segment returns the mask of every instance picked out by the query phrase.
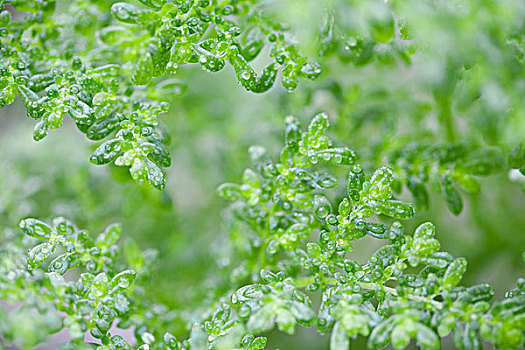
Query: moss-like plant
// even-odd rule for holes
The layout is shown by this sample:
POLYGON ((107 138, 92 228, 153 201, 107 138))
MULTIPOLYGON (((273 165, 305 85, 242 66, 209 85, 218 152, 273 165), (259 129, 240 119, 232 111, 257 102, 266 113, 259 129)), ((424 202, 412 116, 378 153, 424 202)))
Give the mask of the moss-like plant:
MULTIPOLYGON (((430 222, 413 224, 416 211, 426 214, 436 191, 455 217, 465 212, 465 194, 478 194, 487 175, 505 175, 525 190, 525 7, 521 1, 381 1, 336 0, 323 2, 322 13, 307 14, 311 2, 239 0, 143 0, 123 2, 84 0, 0 0, 0 108, 12 105, 18 97, 28 116, 36 121, 32 139, 40 141, 70 117, 80 132, 97 144, 89 160, 95 165, 110 164, 126 167, 134 181, 151 185, 159 203, 171 210, 164 169, 171 167, 169 139, 177 137, 158 119, 173 108, 200 115, 215 108, 212 103, 176 101, 193 81, 179 79, 180 72, 195 65, 215 74, 228 66, 246 93, 275 93, 278 115, 315 115, 304 130, 296 116, 285 116, 284 146, 277 158, 260 145, 249 148, 252 166, 243 172, 241 182, 220 184, 216 194, 231 203, 225 219, 226 242, 222 242, 219 267, 204 261, 214 278, 200 285, 194 297, 185 297, 182 308, 176 292, 161 301, 152 291, 157 266, 166 265, 153 250, 141 251, 134 239, 119 243, 122 225, 113 223, 95 237, 61 216, 47 222, 20 208, 33 195, 28 182, 19 187, 0 182, 0 212, 6 219, 20 213, 19 230, 6 230, 0 248, 0 299, 36 313, 22 322, 36 325, 32 340, 25 342, 17 334, 21 316, 0 307, 0 348, 31 348, 53 333, 68 330, 63 349, 265 349, 272 341, 273 329, 292 335, 299 326, 330 335, 330 350, 346 350, 355 339, 365 338, 368 349, 407 348, 411 342, 420 349, 440 349, 450 343, 463 350, 481 349, 483 344, 500 349, 522 349, 525 345, 525 281, 522 277, 501 299, 489 284, 461 285, 468 261, 441 250, 441 238, 457 233, 441 231, 430 222), (364 261, 353 256, 354 248, 367 239, 377 247, 364 261), (328 110, 335 125, 332 139, 326 135, 330 122, 327 114, 310 111, 328 110), (287 96, 272 90, 279 76, 287 96), (318 82, 297 84, 301 78, 318 82)), ((106 222, 100 197, 124 198, 129 187, 97 187, 69 168, 69 174, 83 178, 74 182, 82 221, 106 222)), ((116 175, 103 181, 125 183, 128 176, 116 175)), ((19 177, 18 171, 0 168, 5 175, 19 177)), ((221 137, 236 126, 227 122, 221 137)), ((211 216, 204 210, 198 216, 204 221, 211 216)), ((160 235, 153 226, 147 234, 160 235)))

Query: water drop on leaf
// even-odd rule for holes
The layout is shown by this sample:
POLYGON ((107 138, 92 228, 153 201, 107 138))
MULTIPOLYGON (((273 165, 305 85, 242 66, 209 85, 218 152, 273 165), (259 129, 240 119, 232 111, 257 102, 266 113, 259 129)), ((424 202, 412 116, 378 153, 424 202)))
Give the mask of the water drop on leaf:
POLYGON ((47 242, 45 242, 36 246, 29 251, 27 259, 28 268, 31 270, 41 265, 54 250, 54 246, 47 242))
POLYGON ((39 220, 33 218, 29 218, 21 221, 19 225, 20 229, 26 234, 35 238, 44 239, 49 238, 53 230, 50 226, 43 222, 39 220))

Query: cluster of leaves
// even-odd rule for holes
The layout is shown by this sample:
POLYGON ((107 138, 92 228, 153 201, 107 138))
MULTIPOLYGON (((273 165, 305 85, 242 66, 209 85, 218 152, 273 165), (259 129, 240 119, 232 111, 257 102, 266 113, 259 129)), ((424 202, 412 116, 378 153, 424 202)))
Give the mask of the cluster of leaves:
MULTIPOLYGON (((109 138, 93 154, 91 161, 96 164, 112 163, 128 167, 133 178, 161 189, 165 187, 165 176, 161 168, 170 166, 171 160, 166 146, 170 139, 157 118, 170 108, 166 101, 185 90, 182 82, 169 77, 183 64, 201 64, 206 71, 221 71, 227 60, 233 66, 240 84, 251 92, 264 92, 272 86, 281 67, 283 85, 290 90, 296 88, 298 77, 319 78, 320 66, 300 55, 284 24, 268 12, 266 4, 253 1, 141 1, 140 6, 125 2, 92 4, 88 1, 72 1, 62 5, 58 13, 54 1, 27 1, 3 1, 1 15, 1 106, 10 104, 18 94, 23 101, 29 116, 38 120, 33 137, 39 141, 51 130, 61 126, 64 115, 69 114, 83 133, 93 141, 109 138), (259 76, 248 63, 260 55, 268 45, 271 61, 259 76)), ((400 58, 405 68, 393 67, 393 72, 405 69, 416 71, 442 70, 441 79, 422 74, 410 84, 409 93, 427 91, 435 103, 427 104, 427 112, 435 113, 449 143, 459 137, 457 114, 472 116, 470 123, 482 132, 487 142, 500 148, 511 168, 525 170, 521 94, 523 63, 520 48, 524 28, 519 19, 524 9, 515 3, 470 3, 468 8, 448 7, 440 2, 423 1, 412 4, 378 1, 337 1, 327 4, 327 20, 320 33, 317 47, 325 66, 331 66, 330 53, 336 53, 343 63, 351 62, 357 67, 376 62, 392 65, 400 58), (493 46, 465 44, 473 37, 492 37, 493 46), (498 16, 487 16, 487 10, 508 19, 504 25, 500 25, 498 16), (462 28, 462 24, 481 21, 487 25, 462 28), (502 113, 509 122, 497 123, 502 113), (464 33, 456 38, 450 33, 464 33)), ((473 192, 469 172, 442 177, 443 184, 453 181, 473 192)), ((410 188, 431 177, 427 172, 408 183, 402 176, 399 180, 410 188)), ((449 196, 449 204, 453 213, 461 212, 461 206, 449 196)), ((391 162, 395 175, 410 171, 391 162)), ((468 141, 475 143, 475 149, 485 145, 469 134, 468 141)), ((404 111, 393 110, 388 114, 399 120, 404 111)), ((416 143, 416 148, 425 149, 429 141, 416 143)), ((343 97, 343 108, 354 102, 343 97)), ((427 151, 417 157, 428 159, 427 151)))
POLYGON ((27 115, 37 121, 33 136, 36 141, 43 139, 49 131, 61 127, 64 115, 69 115, 88 139, 95 141, 110 138, 95 150, 90 162, 100 165, 110 163, 128 167, 134 180, 163 190, 166 178, 160 167, 170 167, 171 160, 166 145, 170 139, 158 121, 159 115, 168 112, 169 105, 165 100, 184 91, 182 82, 173 78, 150 80, 175 74, 178 66, 191 63, 200 63, 207 71, 218 72, 228 60, 234 68, 240 84, 251 92, 264 92, 273 86, 279 67, 283 68, 283 85, 290 90, 295 88, 299 77, 314 79, 320 75, 320 67, 297 53, 297 49, 285 36, 285 28, 265 17, 263 9, 252 2, 182 1, 142 1, 144 9, 125 2, 114 3, 109 9, 107 3, 92 4, 85 1, 72 1, 65 4, 64 13, 57 13, 55 1, 0 1, 0 108, 12 103, 19 95, 27 110, 27 115), (273 61, 258 76, 248 62, 257 56, 267 43, 271 44, 273 61), (228 18, 233 16, 238 19, 238 24, 228 18))
POLYGON ((190 1, 157 1, 143 0, 140 2, 148 8, 141 9, 127 2, 119 2, 112 5, 111 10, 116 19, 133 26, 106 29, 108 36, 118 36, 110 43, 121 49, 125 58, 131 60, 134 65, 133 81, 137 84, 146 84, 154 77, 159 77, 166 73, 175 73, 179 66, 190 63, 199 63, 206 71, 219 72, 228 61, 234 68, 239 82, 246 90, 258 93, 265 92, 274 85, 278 68, 282 67, 282 85, 290 91, 296 88, 298 78, 316 79, 321 73, 320 67, 314 63, 307 62, 307 58, 299 55, 295 46, 285 38, 286 26, 274 21, 264 13, 264 6, 254 1, 212 1, 208 0, 190 1), (269 44, 271 61, 258 76, 248 62, 256 58, 264 47, 269 44), (127 36, 114 34, 121 31, 125 31, 127 36))
POLYGON ((111 225, 95 239, 63 218, 56 218, 52 227, 35 219, 24 219, 19 226, 25 234, 44 242, 30 248, 26 263, 10 248, 2 252, 2 298, 11 301, 24 300, 42 304, 58 311, 56 327, 49 333, 68 328, 72 346, 82 347, 86 330, 99 341, 99 349, 130 349, 130 340, 114 333, 113 324, 120 329, 133 328, 140 349, 263 349, 268 341, 260 334, 275 328, 293 335, 297 324, 304 327, 316 326, 321 333, 331 332, 331 349, 347 349, 351 339, 361 335, 367 337, 369 349, 382 348, 390 342, 395 349, 407 348, 412 338, 421 349, 440 349, 440 339, 452 332, 456 346, 461 349, 481 349, 481 337, 501 349, 517 349, 525 344, 525 282, 520 278, 517 288, 508 292, 504 300, 491 302, 495 291, 487 284, 465 287, 458 285, 466 269, 466 260, 441 251, 432 223, 423 223, 410 235, 399 221, 387 224, 384 218, 409 219, 415 214, 412 205, 392 197, 393 174, 388 168, 380 168, 368 177, 349 148, 335 146, 324 134, 328 126, 327 116, 319 114, 304 132, 294 117, 287 117, 286 142, 279 162, 273 162, 259 146, 250 149, 257 170, 246 169, 241 186, 228 182, 217 190, 222 197, 235 202, 232 208, 238 227, 231 232, 231 278, 228 289, 209 304, 202 305, 189 321, 189 339, 182 341, 159 328, 159 313, 167 313, 165 308, 152 308, 135 278, 149 274, 147 255, 137 251, 135 246, 125 248, 128 268, 119 260, 120 250, 117 244, 121 226, 111 225), (333 210, 328 190, 336 190, 337 180, 330 174, 316 170, 321 164, 348 169, 346 192, 333 210), (364 263, 352 259, 349 254, 355 243, 367 237, 386 242, 364 263), (322 302, 317 311, 311 306, 311 293, 322 293, 322 302), (76 274, 63 275, 72 268, 80 269, 76 274))
MULTIPOLYGON (((524 163, 523 136, 525 132, 523 103, 522 99, 524 62, 520 54, 525 30, 522 19, 525 9, 520 2, 474 1, 462 4, 444 1, 334 1, 328 5, 330 14, 319 37, 320 61, 327 79, 298 98, 307 110, 328 110, 336 107, 338 111, 338 133, 346 143, 350 134, 352 147, 363 156, 365 169, 372 170, 381 166, 389 166, 394 172, 396 191, 406 189, 413 193, 416 205, 421 209, 426 207, 429 187, 443 194, 451 213, 458 215, 464 207, 457 186, 469 193, 477 193, 479 189, 477 177, 506 172, 511 180, 524 184, 523 167, 524 163), (321 92, 331 97, 319 103, 321 92), (339 65, 332 58, 335 54, 344 65, 339 65)), ((297 113, 292 107, 288 113, 297 113)))
MULTIPOLYGON (((117 224, 110 225, 103 232, 93 239, 88 231, 78 229, 66 219, 60 217, 53 220, 52 226, 36 219, 30 218, 20 221, 20 229, 33 240, 17 245, 8 245, 0 251, 1 258, 0 298, 12 303, 23 302, 25 308, 35 308, 48 319, 45 336, 55 333, 64 328, 68 330, 69 340, 67 348, 76 349, 91 348, 95 345, 102 349, 130 349, 129 343, 121 336, 113 333, 118 329, 134 327, 135 336, 146 344, 155 336, 147 332, 147 322, 158 316, 162 309, 156 311, 155 306, 146 302, 143 289, 134 286, 138 270, 141 274, 140 280, 144 281, 156 256, 152 251, 140 252, 133 241, 128 241, 124 247, 125 263, 121 257, 121 249, 117 243, 121 232, 121 226, 117 224), (86 331, 98 342, 92 343, 85 340, 86 331), (20 246, 33 246, 27 254, 20 246), (34 246, 34 238, 43 242, 34 246)), ((168 333, 161 344, 173 342, 168 333)), ((3 341, 17 341, 8 338, 3 341)))
MULTIPOLYGON (((31 305, 41 304, 38 310, 46 310, 51 304, 64 315, 57 317, 53 332, 67 326, 72 344, 83 345, 85 333, 88 329, 95 338, 105 339, 114 319, 118 315, 122 318, 129 312, 130 302, 127 293, 136 277, 135 271, 130 269, 117 272, 119 265, 116 260, 120 254, 120 248, 115 244, 120 234, 121 228, 117 225, 110 226, 93 241, 88 231, 77 229, 73 224, 62 218, 56 218, 52 226, 35 219, 26 219, 21 221, 20 228, 27 235, 45 242, 32 247, 27 256, 27 264, 13 259, 13 265, 7 274, 2 274, 2 299, 13 301, 23 301, 31 305), (80 267, 85 270, 76 281, 63 276, 68 270, 80 267)), ((15 257, 12 251, 3 251, 3 254, 10 254, 15 257)), ((3 264, 11 261, 4 258, 3 264)))
MULTIPOLYGON (((479 334, 499 348, 517 348, 523 345, 523 289, 517 289, 501 302, 489 303, 495 292, 487 284, 467 288, 457 286, 466 269, 466 260, 440 251, 433 224, 425 223, 419 226, 413 235, 407 234, 398 221, 389 226, 369 219, 375 215, 407 220, 415 214, 410 204, 392 198, 392 172, 387 168, 378 169, 367 178, 351 151, 334 147, 323 134, 328 124, 326 116, 318 115, 304 133, 291 117, 287 124, 286 146, 281 154, 281 162, 276 164, 267 159, 256 158, 259 177, 250 170, 245 171, 242 185, 225 184, 218 191, 224 198, 237 201, 233 210, 240 221, 255 234, 238 248, 248 256, 241 266, 255 266, 256 271, 241 276, 246 280, 262 268, 260 282, 249 289, 242 287, 233 300, 244 300, 238 294, 242 291, 247 307, 238 308, 239 317, 248 319, 247 326, 250 331, 268 331, 275 321, 281 330, 293 333, 293 323, 316 324, 320 332, 332 331, 331 349, 347 349, 351 338, 360 335, 369 337, 369 348, 381 348, 389 342, 397 349, 405 348, 412 338, 423 349, 440 348, 440 338, 453 331, 456 345, 464 350, 480 348, 479 334), (335 212, 326 196, 314 192, 336 186, 335 179, 326 186, 319 185, 318 178, 324 177, 311 169, 318 161, 350 167, 347 185, 347 197, 340 200, 335 212), (286 290, 304 305, 305 297, 288 285, 311 292, 321 290, 323 294, 322 303, 316 317, 314 311, 270 298, 275 288, 286 290), (367 236, 389 242, 371 256, 367 264, 347 259, 354 243, 367 236), (252 302, 253 295, 269 303, 261 308, 259 300, 252 302), (312 241, 313 232, 318 232, 318 241, 312 241), (334 158, 330 155, 348 155, 334 158)), ((233 275, 238 279, 239 267, 233 275)))
POLYGON ((503 158, 499 152, 486 150, 473 151, 465 145, 442 145, 433 147, 413 145, 415 147, 409 147, 391 152, 388 163, 393 165, 397 171, 396 178, 399 186, 404 185, 410 190, 419 208, 428 208, 429 202, 429 195, 424 184, 428 183, 439 192, 441 192, 450 211, 455 215, 459 215, 463 207, 463 201, 459 192, 452 183, 455 183, 469 193, 479 193, 480 185, 476 177, 489 175, 498 172, 503 166, 503 158))
MULTIPOLYGON (((441 251, 432 223, 422 223, 411 235, 399 221, 414 217, 413 206, 394 197, 407 187, 419 209, 429 205, 428 185, 442 194, 450 211, 458 216, 464 205, 457 187, 476 194, 481 188, 477 178, 504 171, 523 180, 525 165, 523 89, 525 8, 519 1, 471 1, 463 5, 442 1, 338 1, 327 2, 327 18, 314 49, 324 68, 334 69, 327 81, 308 91, 303 108, 338 109, 338 135, 364 158, 360 164, 351 148, 337 147, 325 135, 329 118, 320 113, 304 131, 295 117, 286 117, 285 146, 276 162, 259 145, 249 149, 254 166, 244 172, 241 184, 227 183, 218 188, 219 196, 233 202, 228 255, 221 263, 226 278, 203 288, 208 296, 180 310, 150 301, 142 285, 150 274, 154 253, 140 253, 133 243, 119 247, 120 225, 111 225, 95 239, 61 217, 50 225, 35 219, 24 219, 19 226, 28 238, 10 234, 0 250, 0 299, 39 311, 48 321, 39 331, 39 341, 63 328, 69 330, 70 348, 131 349, 263 349, 267 345, 266 333, 274 328, 293 335, 298 325, 331 334, 331 349, 347 349, 352 338, 367 337, 369 348, 406 348, 412 340, 422 349, 437 349, 449 333, 459 349, 480 349, 483 340, 500 349, 519 349, 525 345, 525 282, 522 278, 503 300, 492 301, 495 291, 485 283, 466 288, 458 284, 466 270, 466 260, 441 251), (365 263, 351 257, 355 243, 364 240, 385 243, 365 263), (328 105, 316 106, 317 91, 329 92, 328 105), (346 177, 346 191, 337 186, 342 171, 346 177), (321 294, 321 304, 317 310, 310 300, 321 294), (344 66, 339 72, 333 64, 335 55, 344 66), (176 328, 182 322, 188 323, 186 332, 176 328), (86 333, 95 339, 85 344, 86 333), (366 71, 366 81, 356 80, 366 71)), ((70 116, 80 131, 93 141, 106 140, 92 153, 91 163, 127 166, 133 179, 163 190, 166 178, 161 168, 170 166, 169 136, 157 117, 169 111, 167 100, 185 91, 184 83, 174 78, 179 66, 195 64, 210 72, 220 72, 229 61, 242 88, 259 94, 272 88, 280 69, 284 88, 294 91, 300 78, 318 79, 322 67, 299 54, 298 45, 262 0, 145 0, 118 2, 75 0, 57 6, 53 0, 0 0, 0 107, 8 106, 19 96, 29 116, 37 121, 33 138, 38 141, 62 125, 65 114, 70 116), (271 61, 257 74, 251 62, 268 51, 271 61)), ((0 346, 18 339, 0 324, 0 346)), ((0 319, 9 317, 0 307, 0 319)))
POLYGON ((392 2, 374 1, 367 2, 350 1, 342 2, 334 2, 324 23, 319 40, 319 55, 324 56, 334 55, 343 63, 352 63, 357 66, 367 65, 375 59, 382 65, 390 65, 399 60, 405 64, 410 64, 415 48, 405 22, 402 18, 395 18, 392 2))
MULTIPOLYGON (((75 24, 75 16, 68 17, 62 22, 53 20, 55 1, 14 2, 17 9, 28 13, 16 13, 17 19, 0 3, 4 35, 0 39, 2 55, 0 61, 1 89, 0 106, 12 104, 16 96, 20 96, 29 116, 37 121, 33 135, 34 140, 40 141, 52 130, 62 126, 64 116, 69 115, 89 140, 98 141, 114 135, 94 152, 91 161, 97 165, 113 162, 118 165, 130 167, 130 173, 136 181, 150 183, 161 190, 166 182, 160 167, 170 166, 169 154, 164 144, 167 140, 158 126, 158 116, 169 109, 168 103, 147 100, 143 89, 133 87, 120 65, 106 62, 94 63, 81 59, 84 50, 93 50, 93 47, 74 47, 75 35, 68 32, 73 28, 82 31, 75 24)), ((107 18, 103 23, 109 23, 107 18)))

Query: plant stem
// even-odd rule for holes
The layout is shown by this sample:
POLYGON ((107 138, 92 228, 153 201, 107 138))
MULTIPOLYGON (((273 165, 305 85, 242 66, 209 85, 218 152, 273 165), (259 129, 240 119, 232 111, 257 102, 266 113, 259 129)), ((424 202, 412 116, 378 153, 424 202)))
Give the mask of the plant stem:
MULTIPOLYGON (((358 282, 354 282, 362 287, 362 288, 370 290, 378 288, 378 287, 385 291, 394 296, 399 296, 396 289, 382 285, 372 283, 358 282)), ((424 302, 429 303, 439 309, 443 309, 443 303, 421 296, 415 295, 409 295, 405 297, 412 300, 424 302)), ((307 277, 309 278, 299 279, 294 283, 296 288, 304 288, 315 281, 312 277, 307 277)), ((326 285, 336 285, 336 281, 334 278, 330 278, 323 281, 326 285)))
POLYGON ((456 134, 452 118, 452 114, 451 103, 449 99, 445 98, 446 99, 441 99, 436 102, 438 102, 439 110, 438 119, 448 142, 455 142, 456 138, 456 134))

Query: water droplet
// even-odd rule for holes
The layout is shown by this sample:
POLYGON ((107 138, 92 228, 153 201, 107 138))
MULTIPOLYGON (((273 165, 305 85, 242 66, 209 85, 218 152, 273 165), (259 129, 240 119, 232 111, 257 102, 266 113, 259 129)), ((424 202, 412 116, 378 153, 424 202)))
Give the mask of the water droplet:
POLYGON ((240 74, 241 78, 241 79, 246 80, 250 79, 251 76, 249 71, 244 71, 240 74))
POLYGON ((21 75, 16 77, 15 82, 19 85, 27 85, 29 81, 29 79, 28 77, 24 75, 21 75))
POLYGON ((323 219, 330 214, 331 210, 330 204, 326 197, 317 195, 314 198, 313 202, 314 208, 316 214, 319 218, 323 219))

